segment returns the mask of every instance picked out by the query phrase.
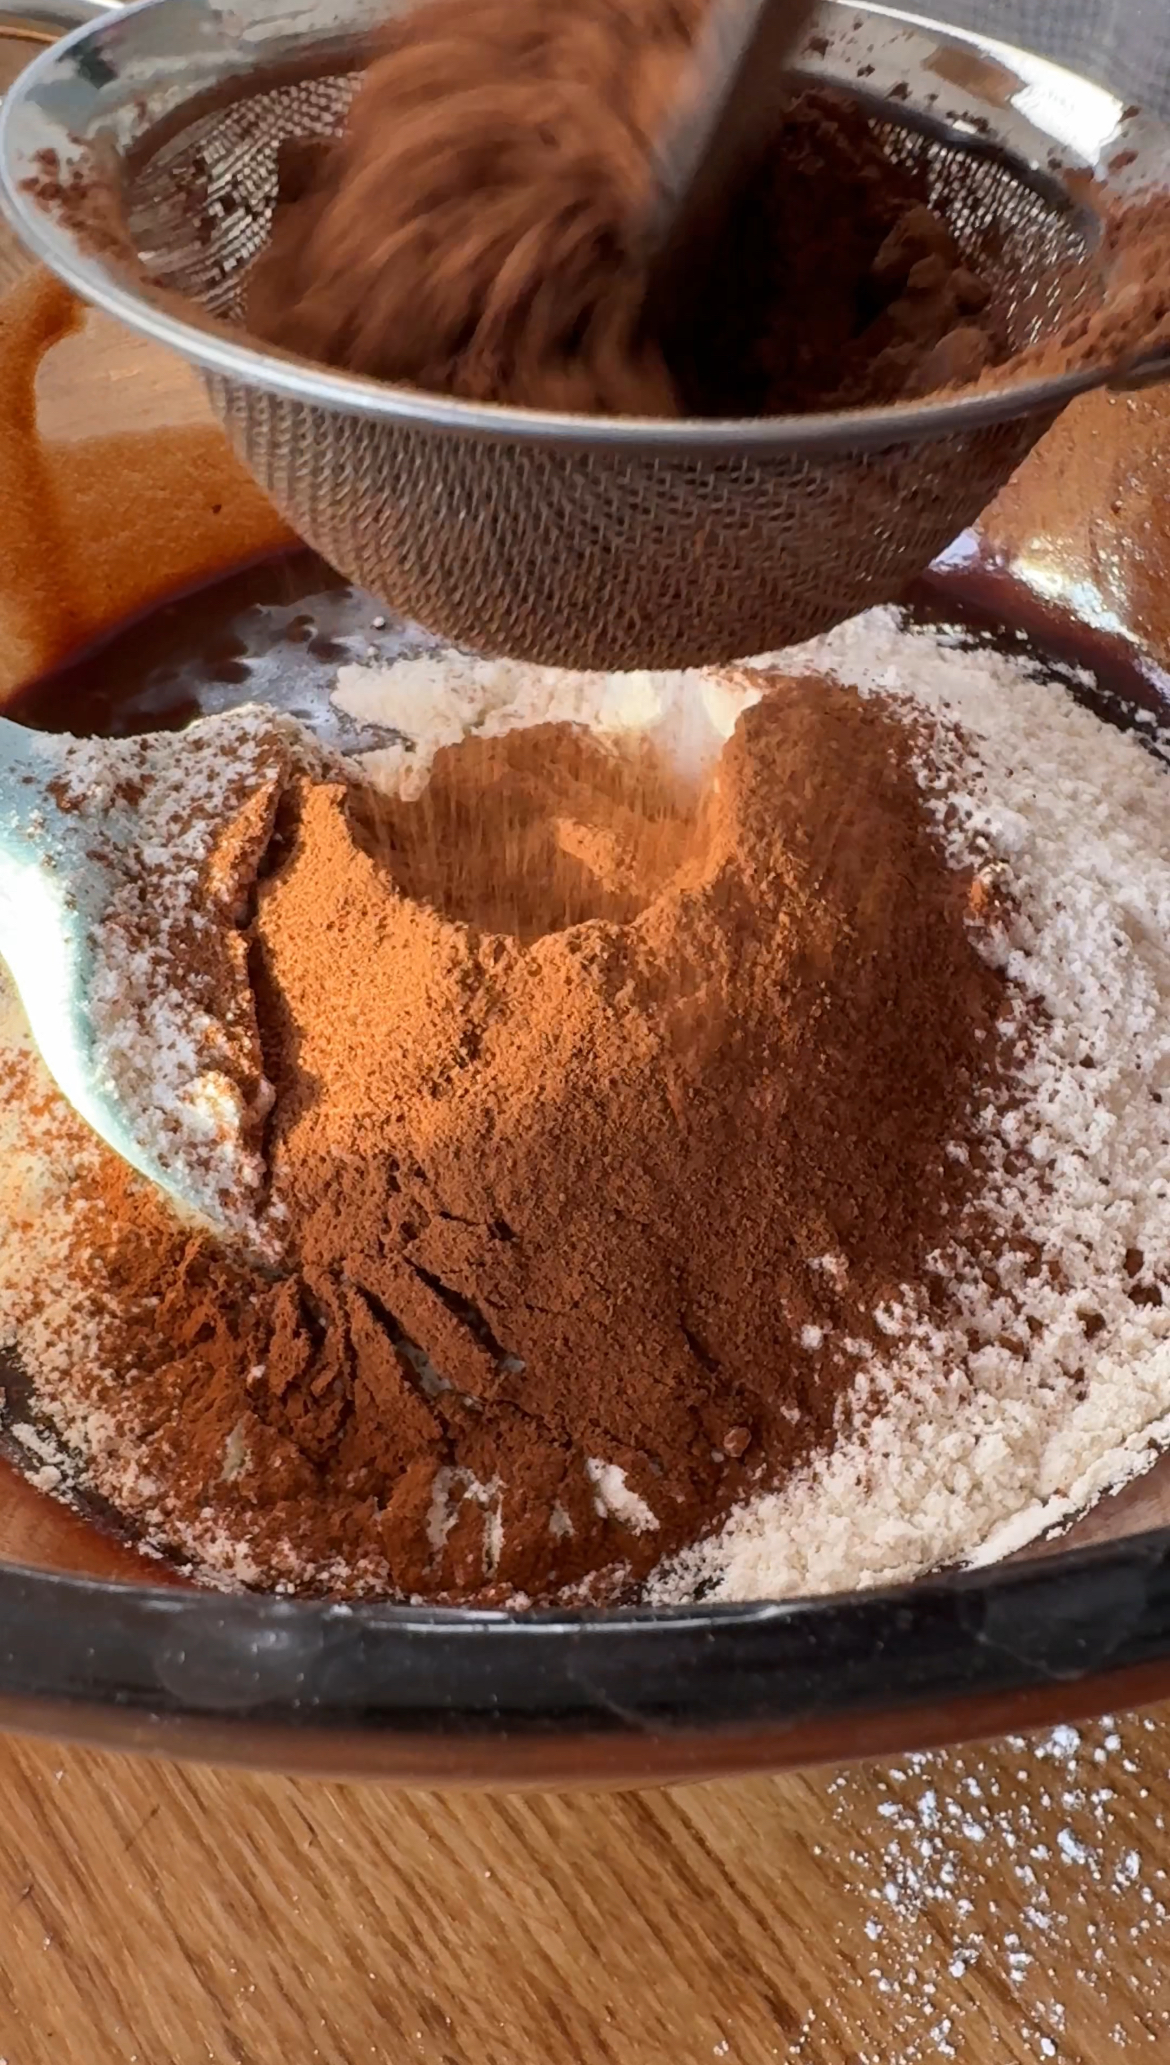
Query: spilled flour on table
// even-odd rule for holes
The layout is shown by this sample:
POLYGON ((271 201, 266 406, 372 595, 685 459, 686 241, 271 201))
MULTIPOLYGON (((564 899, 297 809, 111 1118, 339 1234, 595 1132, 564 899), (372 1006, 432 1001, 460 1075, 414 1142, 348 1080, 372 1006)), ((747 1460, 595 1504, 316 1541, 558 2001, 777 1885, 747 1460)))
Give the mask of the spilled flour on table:
POLYGON ((1107 2065, 1107 2059, 1170 2054, 1170 1989, 1165 1982, 1165 1946, 1170 1928, 1170 1842, 1160 1804, 1168 1775, 1153 1762, 1166 1730, 1154 1717, 1104 1718, 1076 1727, 1064 1724, 1039 1737, 1012 1736, 989 1748, 912 1754, 889 1764, 844 1772, 823 1787, 833 1819, 814 1857, 842 1873, 849 1885, 833 1933, 834 1967, 849 1974, 825 2003, 807 2014, 799 2037, 776 2054, 792 2065, 827 2065, 845 2054, 853 2065, 982 2065, 993 2057, 1053 2065, 1107 2065))

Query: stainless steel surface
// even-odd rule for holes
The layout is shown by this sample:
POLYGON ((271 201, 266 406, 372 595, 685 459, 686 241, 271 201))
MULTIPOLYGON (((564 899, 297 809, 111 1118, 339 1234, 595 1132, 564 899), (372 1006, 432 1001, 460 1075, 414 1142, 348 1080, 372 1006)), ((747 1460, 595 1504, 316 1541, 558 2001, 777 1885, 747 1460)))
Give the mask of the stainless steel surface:
MULTIPOLYGON (((1109 369, 895 408, 763 421, 671 423, 573 417, 468 404, 333 372, 256 347, 240 332, 248 266, 268 236, 279 139, 340 128, 369 30, 384 16, 384 0, 348 0, 341 11, 314 0, 257 0, 239 15, 219 0, 150 0, 59 45, 22 78, 0 117, 0 175, 5 206, 32 247, 83 294, 196 362, 235 447, 295 527, 342 569, 430 627, 478 649, 561 664, 608 666, 696 664, 798 639, 897 590, 983 509, 1070 395, 1107 378, 1109 369), (45 148, 75 165, 96 145, 121 159, 126 233, 143 271, 103 256, 25 186, 45 148), (180 294, 217 322, 185 321, 180 294)), ((828 4, 817 21, 826 46, 801 58, 806 77, 843 84, 874 103, 890 147, 924 165, 934 199, 949 209, 962 245, 992 277, 1016 347, 1045 334, 1092 289, 1094 223, 1067 200, 1061 172, 1107 174, 1114 188, 1170 181, 1170 141, 1158 126, 1124 120, 1120 101, 1042 61, 876 8, 828 4), (1112 173, 1122 137, 1132 160, 1112 173)))
MULTIPOLYGON (((27 5, 0 5, 0 96, 6 91, 39 50, 75 28, 97 18, 109 11, 104 0, 42 0, 29 0, 27 5)), ((0 294, 14 284, 33 262, 27 246, 0 219, 0 294)))
POLYGON ((776 81, 794 62, 816 10, 816 0, 712 0, 679 92, 678 105, 660 141, 647 235, 652 260, 644 316, 648 329, 663 337, 684 323, 703 295, 711 258, 735 196, 766 142, 777 113, 776 81))

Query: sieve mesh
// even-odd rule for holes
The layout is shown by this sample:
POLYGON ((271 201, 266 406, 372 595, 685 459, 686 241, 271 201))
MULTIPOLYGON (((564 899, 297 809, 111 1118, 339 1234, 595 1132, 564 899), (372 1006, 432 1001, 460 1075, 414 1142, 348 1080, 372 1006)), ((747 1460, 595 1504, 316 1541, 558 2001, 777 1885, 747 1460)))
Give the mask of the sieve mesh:
POLYGON ((234 445, 280 509, 331 563, 423 625, 476 651, 583 669, 701 665, 798 641, 865 607, 892 597, 986 506, 1051 418, 1018 419, 952 437, 855 453, 683 458, 618 450, 467 441, 300 404, 249 385, 210 376, 211 399, 234 445))
MULTIPOLYGON (((201 117, 138 164, 124 194, 130 236, 156 283, 197 302, 215 316, 242 323, 246 271, 266 242, 276 198, 278 151, 285 138, 335 137, 342 132, 357 74, 297 80, 248 94, 201 117)), ((930 203, 946 215, 964 257, 986 275, 1015 351, 1070 314, 1086 284, 1084 227, 1076 216, 1023 176, 1022 168, 932 131, 887 119, 874 122, 875 133, 890 158, 925 176, 930 203)))
MULTIPOLYGON (((851 436, 864 417, 830 419, 825 437, 760 438, 747 423, 714 446, 621 434, 585 442, 566 429, 508 436, 506 411, 492 436, 445 421, 348 409, 315 392, 310 368, 297 396, 266 383, 264 354, 250 351, 234 371, 204 370, 211 399, 241 457, 295 529, 345 573, 430 629, 482 652, 582 668, 703 664, 808 638, 869 604, 890 599, 984 509, 1058 411, 1059 401, 1033 393, 989 422, 937 405, 912 426, 889 411, 889 435, 851 436)), ((300 70, 250 74, 230 92, 171 110, 156 142, 147 131, 124 156, 122 189, 127 229, 150 281, 230 325, 241 326, 248 270, 269 233, 282 139, 335 135, 343 125, 356 74, 351 52, 330 71, 318 50, 307 53, 300 70)), ((981 138, 982 116, 947 126, 932 107, 938 92, 890 86, 893 62, 937 89, 929 63, 937 35, 852 8, 840 10, 816 77, 864 97, 884 41, 898 44, 871 103, 887 151, 925 171, 930 200, 947 214, 963 253, 987 279, 1013 351, 1035 342, 1096 292, 1092 226, 1053 179, 981 138)))
POLYGON ((353 72, 295 80, 245 94, 196 119, 138 164, 124 191, 127 226, 136 249, 156 283, 190 299, 218 318, 242 323, 246 270, 265 244, 276 200, 278 152, 284 139, 330 137, 341 134, 358 74, 353 72))

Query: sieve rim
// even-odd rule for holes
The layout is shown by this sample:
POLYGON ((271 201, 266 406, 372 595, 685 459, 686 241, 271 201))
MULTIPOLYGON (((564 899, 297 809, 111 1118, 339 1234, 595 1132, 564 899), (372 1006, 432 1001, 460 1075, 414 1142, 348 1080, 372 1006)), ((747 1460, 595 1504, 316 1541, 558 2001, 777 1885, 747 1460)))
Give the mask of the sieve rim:
MULTIPOLYGON (((55 149, 63 166, 79 163, 90 136, 101 135, 96 89, 78 67, 109 30, 111 13, 103 12, 39 54, 0 102, 0 208, 32 254, 86 301, 196 365, 204 375, 319 410, 461 439, 584 450, 597 448, 678 459, 877 450, 952 436, 1059 408, 1078 395, 1110 382, 1119 369, 1108 362, 988 388, 851 410, 768 417, 682 418, 595 416, 469 401, 338 370, 257 343, 227 326, 189 322, 97 254, 25 185, 41 152, 55 149), (57 109, 64 78, 83 124, 68 126, 57 109)), ((857 98, 881 106, 887 119, 947 134, 975 153, 992 152, 1049 197, 1058 183, 1034 163, 945 122, 891 110, 883 97, 857 90, 857 98)), ((1009 47, 899 10, 873 6, 865 9, 954 43, 1003 55, 1009 47)), ((119 27, 135 17, 176 8, 176 0, 138 0, 115 11, 119 27)), ((335 31, 300 40, 306 65, 314 49, 340 46, 335 31)), ((1096 219, 1092 211, 1069 200, 1070 211, 1090 227, 1096 219)), ((1057 76, 1072 77, 1065 68, 1032 59, 1057 76)))

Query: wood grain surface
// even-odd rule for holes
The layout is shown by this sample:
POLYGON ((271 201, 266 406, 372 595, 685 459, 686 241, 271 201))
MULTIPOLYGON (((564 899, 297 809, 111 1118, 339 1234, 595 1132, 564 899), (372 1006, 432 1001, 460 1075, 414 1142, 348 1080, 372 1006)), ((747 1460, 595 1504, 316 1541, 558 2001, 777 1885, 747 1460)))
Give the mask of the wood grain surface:
MULTIPOLYGON (((0 2065, 301 2065, 301 2061, 439 2065, 760 2065, 932 2065, 937 2059, 977 2065, 1102 2065, 1124 2057, 1169 2058, 1170 1710, 1000 1744, 830 1773, 620 1795, 431 1795, 183 1769, 15 1740, 0 1746, 0 2065)), ((105 324, 55 351, 43 375, 42 400, 58 437, 91 434, 97 381, 103 431, 202 413, 189 377, 105 324)))
POLYGON ((1170 2053, 1170 1982, 1166 1968, 1169 1716, 1162 1714, 850 1772, 620 1795, 446 1796, 211 1773, 13 1741, 0 1746, 0 2055, 11 2065, 301 2065, 301 2061, 444 2065, 910 2065, 953 2059, 971 2065, 1092 2065, 1170 2053))

